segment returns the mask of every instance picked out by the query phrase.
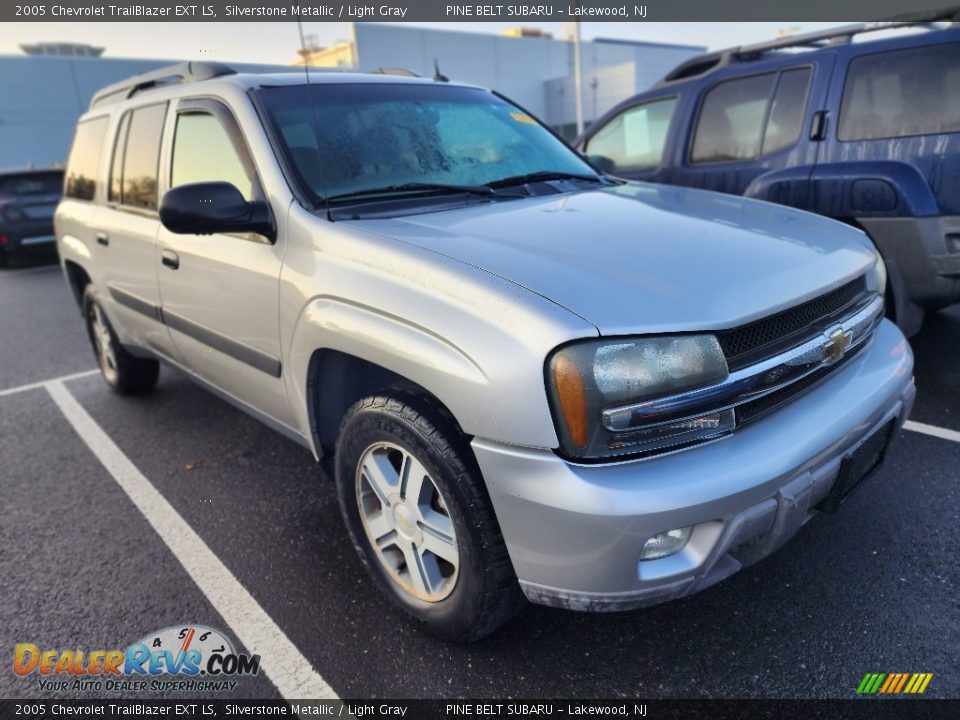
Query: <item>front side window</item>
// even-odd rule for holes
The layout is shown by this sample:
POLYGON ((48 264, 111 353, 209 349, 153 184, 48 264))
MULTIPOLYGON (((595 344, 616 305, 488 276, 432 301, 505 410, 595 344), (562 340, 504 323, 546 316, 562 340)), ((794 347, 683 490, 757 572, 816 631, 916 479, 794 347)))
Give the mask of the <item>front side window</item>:
POLYGON ((439 84, 323 84, 263 88, 258 93, 302 182, 317 199, 415 183, 479 186, 513 177, 543 172, 595 175, 591 168, 572 150, 522 110, 484 90, 439 84))
POLYGON ((952 43, 861 56, 851 61, 843 94, 838 131, 840 141, 866 140, 960 131, 960 45, 952 43))
POLYGON ((121 131, 118 135, 117 152, 121 152, 119 185, 120 197, 115 197, 117 156, 115 151, 111 184, 111 199, 131 207, 152 210, 156 210, 158 205, 158 169, 161 139, 167 107, 165 103, 142 107, 129 112, 129 120, 125 118, 121 124, 121 131), (128 121, 130 127, 126 130, 124 146, 124 126, 128 121))
POLYGON ((654 168, 660 165, 671 121, 677 102, 677 98, 666 98, 630 108, 613 118, 593 135, 587 143, 586 151, 589 156, 595 157, 602 166, 612 172, 637 170, 654 168))
POLYGON ((724 82, 711 89, 705 95, 694 139, 691 160, 695 163, 710 163, 749 160, 760 155, 766 111, 777 79, 775 72, 724 82))
POLYGON ((105 116, 81 122, 77 126, 67 165, 64 193, 67 197, 84 200, 94 200, 99 172, 99 165, 109 119, 105 116))
POLYGON ((220 181, 231 183, 249 200, 253 199, 251 175, 227 131, 218 118, 206 112, 188 112, 178 115, 175 133, 171 174, 171 187, 190 183, 220 181))

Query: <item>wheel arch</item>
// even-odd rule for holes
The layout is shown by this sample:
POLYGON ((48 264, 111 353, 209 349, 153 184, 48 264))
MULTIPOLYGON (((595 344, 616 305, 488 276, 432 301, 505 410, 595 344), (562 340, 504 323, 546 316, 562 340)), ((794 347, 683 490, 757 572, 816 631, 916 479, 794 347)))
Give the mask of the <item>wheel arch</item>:
POLYGON ((356 355, 330 348, 323 348, 313 351, 308 366, 306 387, 307 393, 307 408, 312 442, 320 458, 331 456, 341 422, 347 411, 360 399, 393 389, 416 394, 429 400, 463 432, 452 411, 431 391, 403 375, 356 355))
POLYGON ((70 260, 65 260, 63 266, 67 281, 77 305, 82 308, 84 290, 86 286, 92 282, 90 276, 80 264, 70 260))

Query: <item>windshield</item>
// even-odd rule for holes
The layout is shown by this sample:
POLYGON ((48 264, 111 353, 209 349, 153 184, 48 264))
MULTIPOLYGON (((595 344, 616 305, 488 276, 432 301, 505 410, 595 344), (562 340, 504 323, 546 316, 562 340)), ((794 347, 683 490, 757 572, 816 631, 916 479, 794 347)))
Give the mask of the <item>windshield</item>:
POLYGON ((563 143, 523 111, 484 90, 445 85, 325 83, 260 89, 259 93, 302 184, 313 194, 315 200, 428 184, 479 187, 505 179, 537 173, 549 173, 596 176, 595 172, 563 143))

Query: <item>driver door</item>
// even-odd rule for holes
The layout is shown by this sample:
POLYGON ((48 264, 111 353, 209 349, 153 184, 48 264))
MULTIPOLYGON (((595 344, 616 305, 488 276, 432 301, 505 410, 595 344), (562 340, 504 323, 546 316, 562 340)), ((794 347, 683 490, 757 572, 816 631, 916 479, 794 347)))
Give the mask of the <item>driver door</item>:
MULTIPOLYGON (((283 387, 278 314, 278 295, 283 245, 255 233, 198 235, 175 234, 161 226, 157 239, 159 285, 163 316, 177 350, 188 370, 245 405, 286 425, 291 421, 283 387)), ((177 107, 167 174, 170 188, 189 183, 219 181, 232 183, 249 200, 265 198, 251 154, 232 112, 221 102, 206 98, 181 101, 177 107)))

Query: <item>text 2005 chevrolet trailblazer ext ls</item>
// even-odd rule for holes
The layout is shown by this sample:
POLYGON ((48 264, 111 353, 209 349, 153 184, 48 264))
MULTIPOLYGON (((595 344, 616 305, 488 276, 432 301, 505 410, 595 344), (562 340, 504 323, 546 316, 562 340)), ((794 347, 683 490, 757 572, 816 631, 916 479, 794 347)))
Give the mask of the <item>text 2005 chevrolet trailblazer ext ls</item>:
POLYGON ((134 78, 99 92, 78 126, 55 226, 63 267, 84 315, 105 380, 120 393, 150 388, 162 359, 330 461, 345 522, 372 580, 404 611, 438 636, 476 640, 508 620, 528 600, 590 612, 625 609, 685 596, 713 584, 780 547, 817 509, 831 509, 880 462, 891 436, 908 415, 914 396, 911 351, 898 329, 883 317, 884 268, 864 234, 839 223, 771 204, 673 187, 625 183, 600 175, 527 113, 492 92, 458 84, 382 75, 244 76, 217 64, 193 63, 134 78))

